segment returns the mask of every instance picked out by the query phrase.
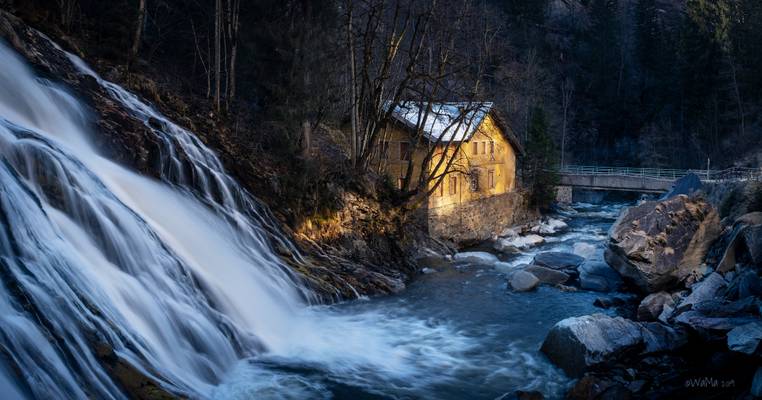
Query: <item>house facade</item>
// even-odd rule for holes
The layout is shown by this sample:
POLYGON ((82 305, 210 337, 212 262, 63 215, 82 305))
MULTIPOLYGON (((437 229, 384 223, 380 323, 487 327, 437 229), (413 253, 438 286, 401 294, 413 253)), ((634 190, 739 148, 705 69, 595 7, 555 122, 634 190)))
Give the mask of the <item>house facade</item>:
POLYGON ((491 103, 439 103, 429 105, 425 103, 403 103, 392 113, 393 119, 379 143, 378 167, 400 188, 408 168, 413 168, 411 187, 416 185, 423 167, 425 176, 434 177, 427 182, 430 193, 421 210, 431 235, 460 242, 486 239, 498 233, 510 225, 520 222, 526 211, 524 197, 517 189, 516 181, 517 159, 523 152, 522 146, 506 125, 491 103), (427 156, 431 157, 429 163, 423 163, 427 156))

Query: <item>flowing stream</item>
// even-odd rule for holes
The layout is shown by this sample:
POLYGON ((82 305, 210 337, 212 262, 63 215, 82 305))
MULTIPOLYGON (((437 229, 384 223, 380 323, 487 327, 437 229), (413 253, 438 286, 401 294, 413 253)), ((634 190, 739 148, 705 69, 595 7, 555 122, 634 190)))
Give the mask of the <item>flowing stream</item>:
POLYGON ((226 174, 218 158, 195 137, 122 88, 99 77, 76 56, 66 55, 81 74, 92 75, 115 101, 147 125, 161 144, 161 179, 144 177, 100 155, 90 142, 94 132, 90 111, 63 86, 35 75, 14 52, 0 43, 0 252, 0 392, 3 398, 122 399, 128 396, 103 366, 96 349, 107 349, 172 391, 193 398, 245 399, 256 398, 495 398, 518 388, 539 390, 557 397, 570 382, 536 351, 549 326, 565 317, 593 312, 593 293, 564 293, 548 287, 533 293, 516 294, 506 291, 503 273, 543 249, 574 249, 574 243, 589 242, 590 256, 599 258, 601 241, 616 209, 588 207, 571 217, 571 230, 505 262, 456 262, 422 278, 400 296, 317 307, 312 292, 273 251, 275 244, 290 249, 297 263, 303 262, 295 248, 281 233, 268 211, 226 174))

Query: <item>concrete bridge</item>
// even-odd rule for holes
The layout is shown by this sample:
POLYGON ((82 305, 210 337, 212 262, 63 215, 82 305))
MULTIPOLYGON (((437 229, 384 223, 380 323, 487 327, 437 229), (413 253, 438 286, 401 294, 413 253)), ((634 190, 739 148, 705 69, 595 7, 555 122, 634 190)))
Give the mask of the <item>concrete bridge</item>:
POLYGON ((659 193, 666 192, 671 188, 674 181, 690 173, 694 173, 704 182, 714 182, 752 180, 762 181, 762 169, 742 168, 734 168, 723 170, 689 170, 649 168, 608 167, 568 165, 559 169, 560 185, 579 189, 596 190, 603 190, 628 191, 644 193, 659 193))

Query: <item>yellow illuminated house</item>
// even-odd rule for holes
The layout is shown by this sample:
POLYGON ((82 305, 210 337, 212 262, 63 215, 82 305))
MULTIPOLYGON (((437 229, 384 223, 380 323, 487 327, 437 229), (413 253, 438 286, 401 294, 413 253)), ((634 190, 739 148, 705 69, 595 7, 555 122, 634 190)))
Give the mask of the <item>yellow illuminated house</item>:
POLYGON ((516 188, 516 169, 517 155, 524 153, 521 145, 502 120, 492 103, 439 103, 403 102, 392 114, 393 118, 380 141, 377 161, 381 170, 388 175, 400 187, 407 170, 412 164, 413 171, 411 187, 415 185, 421 175, 419 170, 424 167, 429 173, 438 166, 438 171, 432 176, 440 176, 447 169, 442 182, 437 186, 437 178, 429 182, 429 188, 435 191, 428 197, 428 209, 459 205, 511 192, 516 188), (429 163, 423 162, 427 154, 433 154, 429 163), (438 162, 443 155, 447 157, 442 164, 438 162), (455 160, 449 163, 449 158, 454 156, 455 160))

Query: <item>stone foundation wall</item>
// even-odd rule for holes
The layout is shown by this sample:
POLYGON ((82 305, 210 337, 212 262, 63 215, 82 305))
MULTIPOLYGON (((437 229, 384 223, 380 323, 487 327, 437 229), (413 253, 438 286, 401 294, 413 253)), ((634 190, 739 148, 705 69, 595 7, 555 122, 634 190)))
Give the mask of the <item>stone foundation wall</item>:
POLYGON ((556 186, 556 202, 562 204, 568 204, 572 203, 573 192, 573 188, 570 186, 556 186))
POLYGON ((523 192, 516 191, 461 204, 457 204, 428 209, 428 226, 430 235, 437 238, 448 240, 461 244, 486 240, 502 232, 505 228, 535 219, 539 216, 538 211, 530 209, 527 198, 523 192))

